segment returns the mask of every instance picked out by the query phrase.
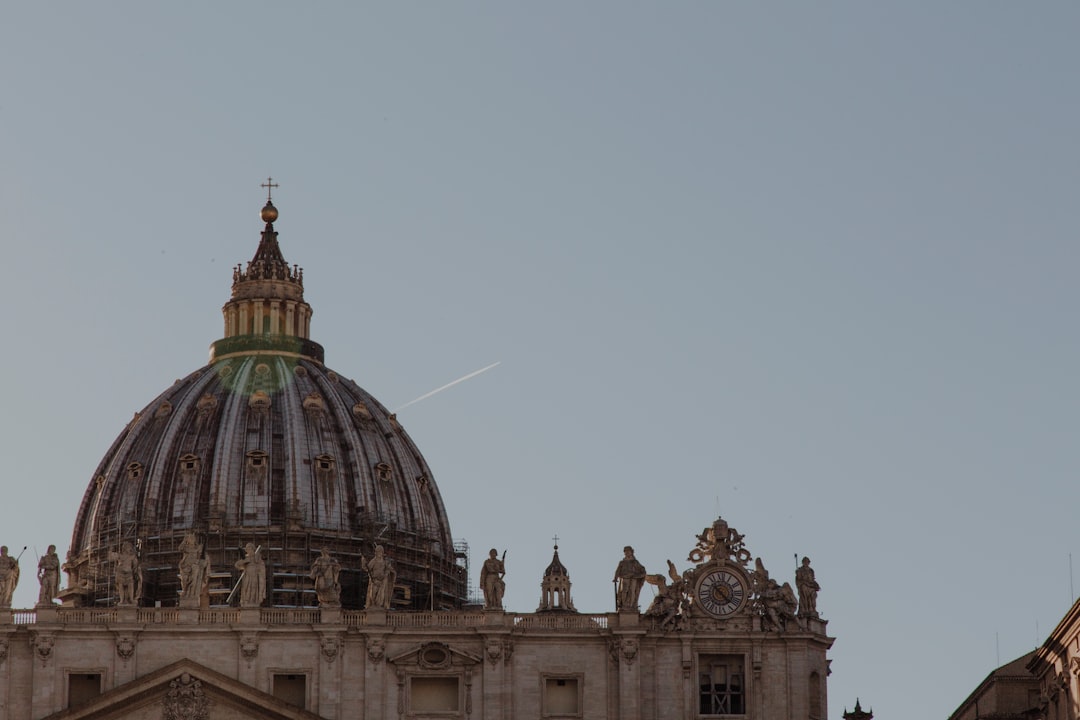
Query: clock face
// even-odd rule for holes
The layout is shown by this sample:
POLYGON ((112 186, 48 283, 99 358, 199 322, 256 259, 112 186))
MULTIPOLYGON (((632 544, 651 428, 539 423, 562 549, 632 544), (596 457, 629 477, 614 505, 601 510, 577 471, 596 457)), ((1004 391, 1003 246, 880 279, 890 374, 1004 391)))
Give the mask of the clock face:
POLYGON ((702 576, 697 585, 695 592, 695 600, 707 614, 717 618, 729 616, 743 607, 748 595, 746 584, 740 575, 725 569, 717 569, 708 572, 702 576))

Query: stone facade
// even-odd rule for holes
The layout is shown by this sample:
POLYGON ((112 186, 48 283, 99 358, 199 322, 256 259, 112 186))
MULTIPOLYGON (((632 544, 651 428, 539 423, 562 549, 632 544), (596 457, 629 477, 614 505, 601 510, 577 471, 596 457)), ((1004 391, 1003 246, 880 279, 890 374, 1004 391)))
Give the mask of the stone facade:
POLYGON ((118 717, 189 720, 263 716, 341 719, 445 717, 507 720, 526 717, 649 719, 715 717, 722 713, 702 713, 702 678, 726 668, 731 717, 765 718, 824 718, 828 639, 820 621, 805 630, 761 631, 760 617, 747 615, 719 627, 713 621, 691 618, 681 632, 664 632, 639 613, 577 614, 518 614, 498 612, 406 612, 260 609, 254 610, 108 609, 57 608, 20 611, 1 618, 0 638, 7 651, 0 668, 0 720, 26 720, 53 717, 118 717), (182 709, 170 708, 170 690, 185 691, 182 709))

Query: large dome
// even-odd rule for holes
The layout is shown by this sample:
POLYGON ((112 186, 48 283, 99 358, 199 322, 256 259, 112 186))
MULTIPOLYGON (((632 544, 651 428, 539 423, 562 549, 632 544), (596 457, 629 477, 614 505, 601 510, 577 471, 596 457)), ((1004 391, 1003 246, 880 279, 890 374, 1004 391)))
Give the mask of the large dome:
POLYGON ((65 601, 99 606, 116 602, 111 561, 125 541, 138 548, 144 577, 141 604, 177 605, 180 544, 193 532, 209 556, 211 580, 204 604, 224 605, 240 574, 234 567, 246 542, 261 546, 267 562, 268 602, 280 606, 316 605, 309 569, 323 547, 341 561, 342 604, 347 608, 362 608, 367 576, 359 571, 361 556, 371 557, 375 544, 383 545, 398 570, 393 607, 421 609, 457 607, 464 603, 466 576, 462 553, 455 553, 445 509, 431 473, 419 451, 393 415, 361 387, 324 367, 322 347, 308 338, 311 309, 303 300, 303 271, 284 262, 273 226, 278 212, 268 200, 262 216, 266 223, 258 250, 246 269, 235 268, 231 298, 224 307, 225 337, 212 345, 211 363, 178 381, 136 415, 110 448, 96 470, 79 509, 66 568, 70 576, 65 601))

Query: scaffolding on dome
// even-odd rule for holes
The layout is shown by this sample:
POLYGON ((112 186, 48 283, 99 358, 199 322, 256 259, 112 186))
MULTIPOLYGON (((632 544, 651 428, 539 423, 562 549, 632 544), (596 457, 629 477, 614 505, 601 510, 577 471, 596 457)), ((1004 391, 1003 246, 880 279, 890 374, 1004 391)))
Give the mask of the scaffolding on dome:
POLYGON ((437 529, 424 527, 401 530, 395 518, 368 513, 357 513, 353 533, 304 528, 294 521, 262 527, 224 528, 219 519, 208 518, 197 528, 179 528, 169 523, 152 523, 130 517, 97 522, 93 545, 65 564, 74 588, 66 591, 71 603, 88 606, 108 606, 116 603, 114 558, 122 542, 131 542, 139 556, 143 578, 140 606, 170 607, 179 605, 179 571, 180 545, 187 533, 196 533, 209 561, 209 573, 201 604, 206 607, 224 607, 241 574, 235 566, 248 542, 260 546, 267 565, 268 605, 276 607, 314 607, 318 605, 309 569, 324 547, 341 563, 341 600, 343 609, 364 609, 367 586, 366 574, 361 569, 361 559, 373 556, 375 545, 381 545, 394 564, 397 576, 391 609, 424 611, 458 609, 467 603, 467 582, 469 575, 469 544, 456 540, 450 548, 444 548, 437 529))

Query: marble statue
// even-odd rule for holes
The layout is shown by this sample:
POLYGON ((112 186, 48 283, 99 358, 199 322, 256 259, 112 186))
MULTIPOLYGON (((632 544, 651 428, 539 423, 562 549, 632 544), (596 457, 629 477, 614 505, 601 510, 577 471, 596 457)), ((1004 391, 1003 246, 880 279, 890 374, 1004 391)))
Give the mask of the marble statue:
POLYGON ((635 611, 639 609, 638 600, 646 575, 645 567, 637 561, 632 546, 624 546, 624 557, 617 566, 613 580, 615 584, 616 609, 620 611, 635 611))
POLYGON ((10 608, 13 594, 18 582, 20 574, 18 559, 9 555, 7 545, 0 547, 0 608, 10 608))
POLYGON ((239 582, 240 592, 240 608, 256 608, 261 606, 266 596, 266 570, 260 547, 256 547, 253 543, 247 543, 245 547, 245 556, 235 563, 235 567, 241 571, 241 577, 239 582))
POLYGON ((644 614, 648 617, 655 618, 660 629, 664 631, 679 630, 683 629, 688 609, 689 601, 687 595, 687 582, 676 569, 672 561, 668 560, 668 575, 672 582, 669 586, 663 574, 646 575, 645 579, 648 583, 657 586, 657 594, 644 614))
POLYGON ((365 608, 370 609, 385 609, 389 608, 396 576, 392 561, 385 556, 382 545, 376 545, 374 555, 369 561, 361 554, 361 569, 367 572, 369 576, 365 608))
POLYGON ((122 542, 119 553, 110 553, 110 558, 117 564, 114 571, 118 598, 117 604, 121 606, 128 606, 137 605, 141 591, 141 572, 139 560, 133 547, 130 542, 122 542))
POLYGON ((791 627, 798 627, 797 613, 798 601, 790 584, 786 582, 782 585, 770 577, 760 558, 756 558, 755 569, 751 574, 752 589, 756 596, 754 603, 755 611, 762 616, 762 629, 787 630, 791 627))
POLYGON ((207 576, 208 561, 204 556, 203 547, 194 533, 188 533, 179 547, 181 558, 179 565, 179 574, 181 587, 180 594, 180 606, 187 608, 198 608, 200 604, 200 596, 207 576))
POLYGON ((505 591, 505 584, 504 580, 505 572, 505 550, 501 560, 498 556, 497 549, 490 549, 489 558, 484 562, 480 575, 480 582, 484 598, 484 609, 502 609, 502 602, 505 591))
POLYGON ((811 567, 809 557, 803 557, 801 565, 796 571, 795 576, 799 599, 799 617, 819 617, 816 606, 817 595, 820 587, 816 580, 814 571, 811 567))
POLYGON ((321 607, 340 607, 340 597, 341 587, 339 581, 339 577, 341 569, 340 563, 330 555, 329 550, 324 547, 312 565, 309 575, 315 582, 315 589, 318 602, 321 607))
POLYGON ((60 564, 55 545, 50 545, 47 551, 39 560, 38 564, 37 575, 40 586, 38 606, 49 606, 53 604, 53 599, 58 595, 60 580, 60 564))

